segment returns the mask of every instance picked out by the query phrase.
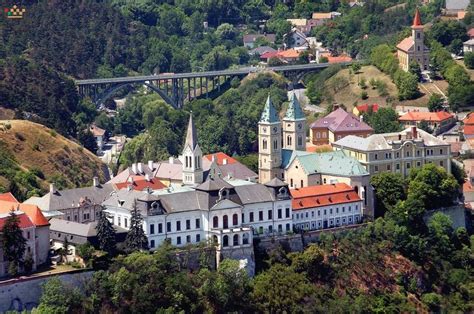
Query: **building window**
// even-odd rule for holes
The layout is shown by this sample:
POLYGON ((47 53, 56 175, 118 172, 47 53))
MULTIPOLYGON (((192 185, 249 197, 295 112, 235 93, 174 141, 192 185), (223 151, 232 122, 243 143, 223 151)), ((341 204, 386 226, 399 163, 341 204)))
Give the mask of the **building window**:
POLYGON ((241 223, 245 223, 245 216, 243 212, 241 215, 241 223))
POLYGON ((171 232, 171 222, 167 222, 167 232, 171 232))
POLYGON ((421 166, 421 162, 419 161, 418 160, 416 164, 418 168, 419 167, 421 166))
POLYGON ((155 228, 154 224, 150 224, 150 234, 155 234, 155 229, 154 226, 155 228))
POLYGON ((229 244, 228 245, 229 240, 227 235, 224 235, 223 238, 223 247, 227 247, 229 244))
POLYGON ((162 223, 159 223, 158 226, 158 233, 161 234, 163 232, 162 227, 162 223))
MULTIPOLYGON (((117 217, 118 225, 119 226, 121 226, 121 217, 119 216, 117 217)), ((74 217, 77 218, 77 216, 74 217)))
POLYGON ((286 231, 290 231, 290 225, 288 222, 286 225, 286 231))
POLYGON ((181 238, 179 235, 177 238, 177 245, 180 245, 181 243, 181 238))
POLYGON ((277 212, 277 216, 279 220, 280 219, 282 218, 282 210, 280 207, 277 212))
POLYGON ((326 217, 327 213, 327 210, 325 208, 324 210, 324 214, 326 217))
POLYGON ((259 211, 259 221, 263 221, 263 211, 259 211))
POLYGON ((320 132, 317 132, 316 135, 317 138, 319 139, 321 136, 320 132))
POLYGON ((237 234, 236 233, 233 237, 233 246, 238 246, 239 244, 239 235, 237 234))
POLYGON ((233 226, 239 225, 238 224, 238 216, 237 214, 233 214, 233 226))
POLYGON ((219 217, 215 216, 213 218, 213 228, 218 228, 218 218, 219 217))
POLYGON ((378 166, 374 166, 374 171, 377 172, 378 172, 378 166))
POLYGON ((387 166, 387 170, 390 171, 391 170, 391 166, 389 163, 387 166))
POLYGON ((396 166, 396 170, 400 170, 400 164, 397 163, 396 166))
POLYGON ((293 145, 292 144, 291 138, 292 140, 291 136, 288 135, 287 138, 287 145, 289 146, 293 145))
POLYGON ((406 166, 407 169, 410 169, 411 165, 410 163, 407 163, 406 166))
POLYGON ((302 138, 300 135, 298 138, 298 146, 302 146, 302 138))
POLYGON ((440 166, 444 167, 442 166, 444 166, 444 162, 442 161, 440 161, 440 166))
POLYGON ((124 218, 124 227, 127 228, 128 228, 128 219, 126 218, 124 218))
POLYGON ((271 220, 273 218, 272 215, 272 210, 268 210, 268 220, 271 220))
POLYGON ((293 187, 293 179, 290 179, 290 187, 293 187))
POLYGON ((303 180, 300 181, 301 185, 301 189, 304 185, 303 182, 303 180))
POLYGON ((191 229, 191 225, 190 220, 186 220, 186 230, 190 230, 191 229))
POLYGON ((229 216, 225 215, 223 217, 223 228, 226 229, 228 228, 228 217, 229 216))
POLYGON ((200 220, 198 217, 195 221, 195 227, 196 229, 200 229, 200 220))
POLYGON ((443 155, 443 149, 440 149, 440 155, 443 155))
POLYGON ((396 158, 399 158, 400 157, 400 153, 398 151, 396 154, 396 158))
POLYGON ((150 248, 154 248, 155 246, 155 240, 151 240, 150 243, 150 248))
POLYGON ((274 140, 273 144, 273 148, 274 150, 278 150, 278 140, 274 140))
POLYGON ((317 212, 318 217, 322 216, 321 215, 321 211, 319 209, 317 212))
POLYGON ((181 225, 180 221, 176 221, 176 231, 181 231, 181 225))
POLYGON ((420 150, 417 150, 416 153, 418 157, 419 157, 421 153, 420 150))
POLYGON ((378 158, 378 154, 374 154, 374 159, 377 160, 378 158))
POLYGON ((250 222, 254 222, 254 214, 255 213, 251 212, 249 214, 249 220, 250 222))
POLYGON ((408 151, 406 151, 406 157, 410 157, 410 152, 408 151))
POLYGON ((31 237, 30 231, 28 231, 27 234, 27 239, 30 239, 31 237))
POLYGON ((351 212, 351 206, 349 206, 348 209, 349 212, 351 212))
POLYGON ((197 243, 200 242, 200 234, 197 234, 196 237, 196 241, 197 243))
POLYGON ((192 236, 188 235, 186 237, 186 243, 191 243, 191 237, 192 236))
POLYGON ((263 149, 266 150, 267 148, 267 140, 265 139, 263 139, 262 144, 263 149))

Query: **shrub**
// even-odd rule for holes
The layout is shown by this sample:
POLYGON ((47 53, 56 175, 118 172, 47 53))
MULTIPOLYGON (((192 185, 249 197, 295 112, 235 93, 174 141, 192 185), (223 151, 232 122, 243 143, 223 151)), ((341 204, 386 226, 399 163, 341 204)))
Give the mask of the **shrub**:
POLYGON ((52 137, 56 137, 57 136, 57 132, 54 130, 50 130, 49 133, 52 137))
POLYGON ((474 69, 474 52, 466 52, 464 55, 464 62, 466 67, 470 69, 474 69))
POLYGON ((18 140, 23 141, 25 140, 25 138, 21 133, 15 132, 14 136, 15 134, 15 136, 18 140))
POLYGON ((423 303, 424 303, 433 311, 437 311, 439 308, 442 298, 439 294, 433 293, 428 293, 423 295, 422 295, 421 299, 423 303))
POLYGON ((368 95, 366 91, 364 89, 361 93, 361 96, 360 94, 361 99, 365 100, 368 99, 368 95))

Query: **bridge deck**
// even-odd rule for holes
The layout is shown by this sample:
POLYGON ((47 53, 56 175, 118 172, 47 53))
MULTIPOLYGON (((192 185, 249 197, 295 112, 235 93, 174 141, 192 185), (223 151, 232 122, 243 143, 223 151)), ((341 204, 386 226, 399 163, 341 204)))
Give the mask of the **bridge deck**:
MULTIPOLYGON (((325 68, 332 64, 326 63, 321 63, 319 64, 309 64, 297 65, 279 66, 262 68, 254 67, 248 67, 232 70, 233 69, 217 71, 195 72, 187 73, 167 74, 151 75, 143 76, 123 77, 99 79, 76 80, 75 83, 80 86, 81 85, 106 84, 115 83, 127 83, 174 79, 184 79, 204 77, 233 76, 242 75, 246 75, 250 73, 256 73, 265 70, 271 70, 275 72, 280 72, 303 71, 325 68)), ((350 65, 352 62, 337 63, 343 65, 350 65)))

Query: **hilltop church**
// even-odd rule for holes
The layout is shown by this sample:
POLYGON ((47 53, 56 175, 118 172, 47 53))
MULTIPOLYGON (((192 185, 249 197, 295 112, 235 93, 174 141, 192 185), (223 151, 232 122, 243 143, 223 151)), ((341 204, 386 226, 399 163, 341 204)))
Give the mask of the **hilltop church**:
POLYGON ((411 62, 417 62, 420 66, 421 70, 424 71, 429 69, 429 48, 425 46, 424 41, 424 32, 419 11, 420 10, 416 9, 415 16, 411 27, 412 31, 412 35, 402 40, 397 46, 397 54, 400 68, 408 73, 409 67, 411 62))

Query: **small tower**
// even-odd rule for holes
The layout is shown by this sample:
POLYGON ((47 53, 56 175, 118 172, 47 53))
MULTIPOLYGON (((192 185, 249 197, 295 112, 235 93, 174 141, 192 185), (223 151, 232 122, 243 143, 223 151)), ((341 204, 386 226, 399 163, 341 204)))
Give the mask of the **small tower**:
POLYGON ((278 114, 271 101, 270 96, 268 97, 258 125, 259 153, 259 183, 271 181, 270 180, 278 175, 282 172, 280 168, 282 160, 281 144, 282 138, 281 129, 281 125, 278 114))
POLYGON ((193 185, 203 183, 202 155, 202 152, 198 144, 197 135, 195 127, 193 121, 192 112, 191 112, 189 120, 185 142, 182 155, 183 171, 183 183, 189 185, 193 185))
POLYGON ((290 98, 290 102, 284 118, 283 119, 283 148, 289 150, 293 150, 306 151, 306 120, 300 104, 297 98, 295 93, 293 92, 290 98))

